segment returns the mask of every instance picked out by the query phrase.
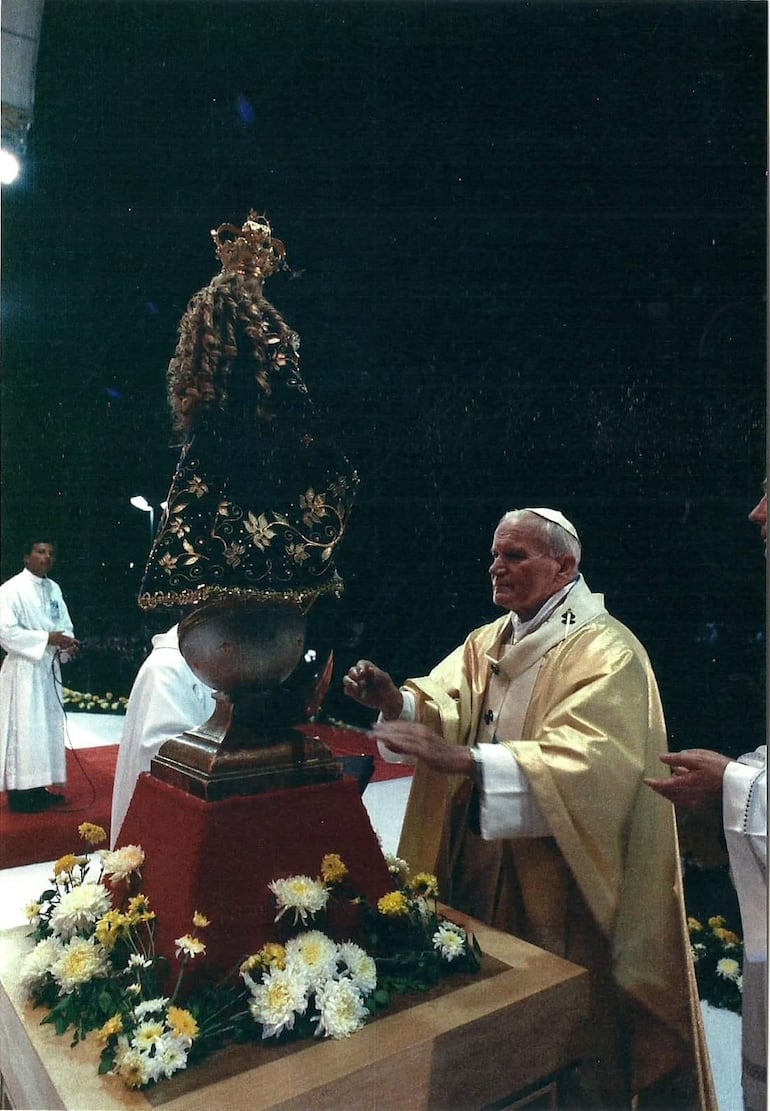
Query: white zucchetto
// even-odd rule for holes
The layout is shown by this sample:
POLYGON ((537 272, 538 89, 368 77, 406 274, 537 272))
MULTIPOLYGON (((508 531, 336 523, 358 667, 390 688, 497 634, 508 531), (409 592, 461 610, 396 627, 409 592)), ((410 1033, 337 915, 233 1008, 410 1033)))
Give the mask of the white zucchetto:
POLYGON ((535 514, 558 525, 566 531, 579 542, 580 540, 576 528, 560 511, 548 508, 539 508, 527 507, 519 511, 535 514))

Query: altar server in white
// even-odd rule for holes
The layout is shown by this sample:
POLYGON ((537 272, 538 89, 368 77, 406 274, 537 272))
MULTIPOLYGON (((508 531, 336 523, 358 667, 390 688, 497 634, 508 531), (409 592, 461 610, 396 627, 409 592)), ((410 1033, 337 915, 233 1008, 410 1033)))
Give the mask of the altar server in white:
POLYGON ((152 651, 139 670, 130 694, 120 745, 113 791, 111 821, 111 845, 115 846, 140 774, 150 770, 151 761, 165 741, 209 719, 214 709, 213 690, 200 681, 187 665, 178 647, 178 626, 174 625, 171 629, 152 638, 152 651))
POLYGON ((0 644, 7 654, 0 669, 0 788, 8 790, 10 810, 25 812, 38 812, 64 801, 64 795, 46 790, 47 786, 64 784, 66 780, 65 738, 65 716, 62 697, 60 664, 76 654, 79 646, 74 636, 73 625, 59 585, 48 577, 56 558, 55 544, 47 540, 33 540, 26 545, 23 554, 24 569, 0 586, 0 644))
MULTIPOLYGON (((659 757, 673 769, 670 779, 647 779, 647 783, 679 808, 700 811, 721 807, 725 839, 729 855, 730 869, 739 900, 744 947, 742 1029, 742 1076, 744 1111, 767 1111, 767 945, 768 893, 766 867, 767 809, 766 744, 734 760, 712 750, 692 749, 659 757)), ((767 544, 767 493, 765 480, 763 496, 748 516, 760 528, 762 538, 767 544)))

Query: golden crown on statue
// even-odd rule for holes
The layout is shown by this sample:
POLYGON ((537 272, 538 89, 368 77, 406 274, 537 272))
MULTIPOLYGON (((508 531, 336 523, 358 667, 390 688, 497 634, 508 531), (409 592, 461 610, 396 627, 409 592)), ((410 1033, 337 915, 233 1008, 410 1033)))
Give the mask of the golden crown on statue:
POLYGON ((286 266, 285 258, 286 250, 283 243, 272 236, 272 228, 265 215, 259 215, 252 208, 241 228, 227 222, 210 231, 216 247, 216 253, 222 264, 222 271, 266 278, 276 271, 286 266))

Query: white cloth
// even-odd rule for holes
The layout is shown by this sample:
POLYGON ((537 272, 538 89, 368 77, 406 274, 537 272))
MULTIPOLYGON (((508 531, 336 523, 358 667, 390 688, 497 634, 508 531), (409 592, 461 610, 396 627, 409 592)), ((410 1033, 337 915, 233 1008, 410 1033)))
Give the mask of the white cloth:
POLYGON ((52 580, 34 575, 26 568, 0 586, 0 644, 7 653, 0 669, 0 789, 22 790, 62 783, 66 781, 65 722, 61 686, 61 675, 56 648, 48 644, 48 633, 56 631, 74 635, 72 622, 59 586, 52 580))
POLYGON ((728 764, 723 777, 723 820, 732 876, 739 899, 744 946, 743 1039, 742 1068, 745 1111, 764 1111, 766 1106, 767 1026, 767 1000, 766 996, 768 895, 766 869, 767 808, 766 745, 728 764))
POLYGON ((151 761, 166 740, 208 720, 214 709, 213 690, 196 677, 179 651, 176 625, 169 630, 152 638, 153 649, 137 673, 130 695, 120 744, 113 791, 111 821, 111 843, 114 847, 132 797, 139 774, 150 770, 151 761))

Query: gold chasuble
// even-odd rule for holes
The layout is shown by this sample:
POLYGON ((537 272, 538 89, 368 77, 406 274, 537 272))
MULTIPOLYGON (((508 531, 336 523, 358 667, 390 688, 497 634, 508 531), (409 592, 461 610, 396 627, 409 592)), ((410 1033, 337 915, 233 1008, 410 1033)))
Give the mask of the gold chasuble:
POLYGON ((573 1106, 603 1107, 716 1108, 691 961, 682 891, 676 830, 672 805, 643 784, 643 777, 659 775, 658 754, 667 750, 665 727, 657 686, 646 652, 630 631, 606 612, 601 595, 592 595, 581 578, 540 626, 512 646, 510 614, 476 630, 427 676, 404 684, 415 695, 418 719, 454 743, 468 745, 493 739, 508 748, 522 768, 553 836, 484 840, 478 834, 479 801, 466 778, 446 777, 417 766, 398 852, 416 869, 436 872, 449 904, 591 970, 592 1010, 586 1017, 592 1049, 578 1071, 573 1106), (506 720, 520 723, 520 737, 489 729, 493 717, 504 729, 506 720))

